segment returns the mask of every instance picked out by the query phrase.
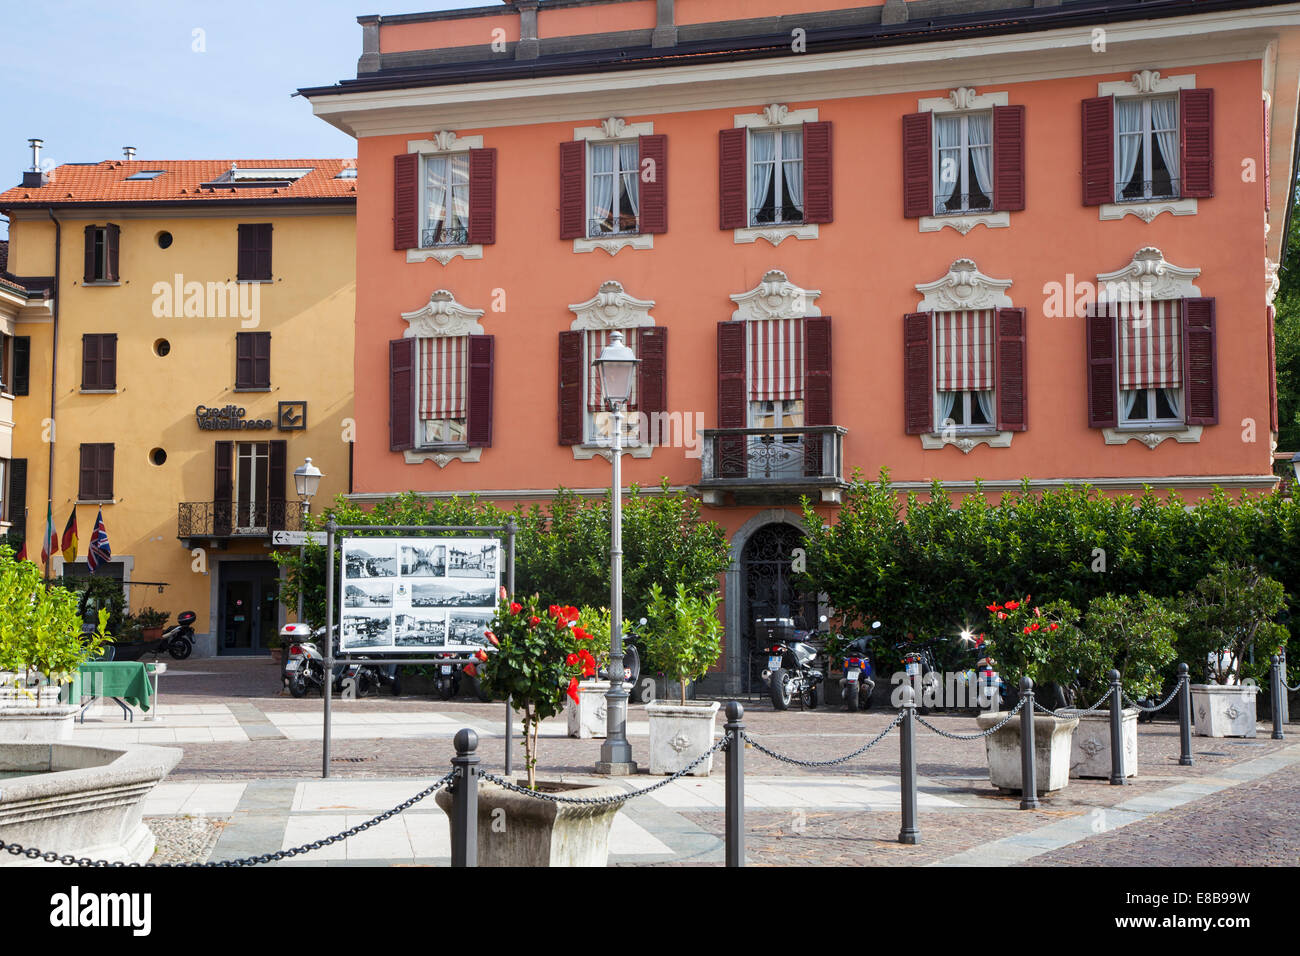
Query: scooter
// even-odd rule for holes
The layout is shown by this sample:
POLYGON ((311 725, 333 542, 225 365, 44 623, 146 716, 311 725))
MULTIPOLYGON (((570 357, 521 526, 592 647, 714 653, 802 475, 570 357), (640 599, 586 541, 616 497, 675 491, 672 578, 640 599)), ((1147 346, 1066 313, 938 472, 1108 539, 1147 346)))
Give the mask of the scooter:
POLYGON ((976 706, 980 709, 995 713, 1008 706, 1008 690, 1005 683, 995 669, 995 662, 989 653, 984 634, 976 635, 964 630, 961 635, 961 643, 974 653, 977 658, 974 669, 977 699, 976 706))
MULTIPOLYGON (((364 697, 376 691, 383 684, 391 685, 395 694, 400 693, 400 679, 397 665, 374 666, 357 662, 343 661, 335 664, 331 678, 333 691, 344 697, 364 697)), ((290 647, 284 670, 290 694, 296 698, 303 698, 312 687, 323 693, 325 677, 325 661, 315 641, 296 640, 290 647)), ((282 629, 281 634, 291 638, 300 637, 307 625, 291 625, 282 629)), ((320 640, 324 638, 324 628, 320 628, 313 636, 320 640)))
POLYGON ((193 625, 198 617, 194 611, 183 611, 178 615, 176 624, 164 632, 152 652, 156 657, 165 651, 175 660, 186 660, 193 652, 194 638, 193 625))
MULTIPOLYGON (((860 709, 870 709, 875 685, 872 663, 867 651, 868 646, 874 639, 876 634, 860 636, 845 647, 843 666, 845 676, 841 683, 841 694, 842 700, 850 712, 860 709)), ((877 631, 881 626, 881 622, 875 621, 872 625, 872 632, 877 631)))
POLYGON ((931 700, 937 696, 937 691, 942 689, 933 651, 936 641, 922 643, 902 643, 895 645, 895 649, 901 651, 901 658, 907 683, 917 692, 917 714, 928 715, 932 709, 924 703, 929 689, 931 700))
POLYGON ((461 668, 454 660, 455 655, 448 653, 437 654, 439 660, 445 660, 449 662, 435 665, 434 690, 440 700, 446 701, 457 695, 460 686, 461 668))
MULTIPOLYGON (((797 694, 802 709, 816 709, 818 702, 820 685, 824 678, 823 672, 814 666, 818 651, 806 640, 812 632, 794 632, 795 636, 788 641, 776 640, 768 648, 768 667, 762 671, 761 677, 768 686, 774 710, 786 710, 797 694)), ((827 617, 822 616, 820 620, 824 623, 827 617)))

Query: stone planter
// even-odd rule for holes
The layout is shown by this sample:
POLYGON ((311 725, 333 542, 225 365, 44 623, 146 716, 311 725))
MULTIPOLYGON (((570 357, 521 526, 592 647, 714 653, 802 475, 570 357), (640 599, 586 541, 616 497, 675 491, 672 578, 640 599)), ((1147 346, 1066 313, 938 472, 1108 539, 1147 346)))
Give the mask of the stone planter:
POLYGON ((81 707, 70 704, 60 704, 61 686, 42 684, 21 689, 13 685, 18 676, 6 671, 0 674, 0 741, 11 743, 50 743, 69 740, 73 732, 73 722, 81 707))
MULTIPOLYGON (((480 780, 478 791, 477 862, 479 866, 510 867, 605 867, 608 861, 609 835, 614 819, 625 800, 599 806, 555 803, 507 790, 491 782, 480 780)), ((594 798, 627 795, 627 791, 614 786, 559 783, 538 780, 541 791, 563 796, 594 798)), ((435 800, 451 822, 452 796, 445 788, 435 793, 435 800)), ((522 786, 527 777, 512 781, 522 786)))
MULTIPOLYGON (((1072 739, 1069 777, 1110 779, 1111 773, 1110 716, 1108 709, 1084 715, 1077 714, 1080 724, 1072 739)), ((1137 776, 1137 719, 1139 712, 1136 708, 1127 708, 1122 711, 1121 734, 1123 753, 1121 767, 1124 777, 1137 776)))
POLYGON ((565 711, 569 737, 582 739, 605 738, 607 729, 607 703, 605 696, 611 687, 608 681, 582 681, 579 685, 579 703, 575 704, 572 700, 566 698, 565 711))
MULTIPOLYGON (((649 722, 650 766, 649 773, 664 775, 678 773, 714 745, 714 723, 721 704, 717 701, 692 701, 685 704, 654 701, 645 706, 649 722)), ((694 776, 707 776, 712 768, 713 755, 690 772, 694 776)))
POLYGON ((1192 713, 1195 733, 1199 736, 1214 737, 1255 737, 1257 720, 1256 707, 1256 695, 1260 688, 1252 685, 1216 685, 1194 684, 1190 686, 1192 713))
MULTIPOLYGON (((1066 788, 1069 778, 1072 736, 1079 723, 1079 718, 1058 718, 1048 715, 1035 715, 1034 720, 1035 764, 1036 789, 1039 794, 1066 788)), ((999 790, 1022 791, 1021 760, 1021 718, 1017 714, 1000 730, 985 739, 991 784, 999 790)), ((975 717, 980 731, 991 729, 1005 719, 1005 714, 982 714, 975 717)))

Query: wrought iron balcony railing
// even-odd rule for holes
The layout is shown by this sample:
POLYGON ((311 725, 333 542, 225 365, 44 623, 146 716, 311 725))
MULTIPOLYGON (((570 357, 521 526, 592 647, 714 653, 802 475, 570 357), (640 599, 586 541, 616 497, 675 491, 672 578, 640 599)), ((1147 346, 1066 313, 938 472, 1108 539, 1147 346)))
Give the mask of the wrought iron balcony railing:
POLYGON ((434 248, 444 246, 456 246, 469 244, 468 227, 453 228, 439 225, 433 228, 424 228, 421 233, 421 248, 434 248))
POLYGON ((935 216, 952 215, 963 213, 978 213, 991 211, 992 207, 991 197, 983 192, 967 193, 954 192, 946 198, 940 195, 935 195, 935 216))
POLYGON ((640 235, 641 230, 638 217, 623 215, 616 220, 611 218, 588 220, 587 237, 593 239, 612 237, 640 235))
POLYGON ((1137 202, 1172 199, 1180 197, 1180 180, 1166 176, 1150 180, 1133 180, 1115 184, 1115 199, 1116 203, 1137 202))
POLYGON ((843 438, 846 428, 830 425, 793 428, 743 428, 707 429, 703 431, 702 472, 700 487, 705 488, 763 488, 784 489, 817 488, 843 485, 843 438))
POLYGON ((754 208, 749 211, 749 226, 756 228, 777 225, 802 225, 805 221, 803 208, 790 203, 786 203, 778 210, 771 204, 761 207, 754 208))
POLYGON ((301 504, 298 500, 263 502, 255 505, 233 502, 181 502, 178 506, 178 538, 266 538, 272 531, 287 530, 302 530, 301 504))

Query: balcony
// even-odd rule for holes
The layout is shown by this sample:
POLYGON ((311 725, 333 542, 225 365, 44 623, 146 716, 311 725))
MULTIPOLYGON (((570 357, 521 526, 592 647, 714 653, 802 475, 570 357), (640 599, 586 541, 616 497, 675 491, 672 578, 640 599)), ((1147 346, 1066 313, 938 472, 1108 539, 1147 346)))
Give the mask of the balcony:
POLYGON ((847 486, 843 474, 843 438, 846 428, 830 425, 793 428, 743 428, 707 429, 703 431, 702 476, 698 485, 707 504, 723 504, 729 492, 735 504, 777 504, 794 502, 803 496, 818 497, 824 502, 838 502, 841 490, 847 486))
POLYGON ((299 501, 264 502, 254 505, 230 502, 181 502, 178 506, 178 537, 187 547, 198 546, 198 542, 226 539, 268 539, 272 531, 285 530, 302 530, 301 505, 299 501))
POLYGON ((450 227, 439 224, 432 228, 421 229, 421 248, 436 248, 448 246, 463 246, 469 244, 468 226, 450 227))

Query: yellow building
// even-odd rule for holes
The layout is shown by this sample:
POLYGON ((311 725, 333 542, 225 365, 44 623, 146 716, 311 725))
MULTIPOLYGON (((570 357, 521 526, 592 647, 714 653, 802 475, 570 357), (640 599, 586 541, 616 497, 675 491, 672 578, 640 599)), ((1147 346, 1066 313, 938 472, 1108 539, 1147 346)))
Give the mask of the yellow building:
POLYGON ((6 472, 4 498, 26 508, 7 508, 11 539, 25 534, 28 557, 40 562, 47 500, 52 501, 56 534, 62 537, 70 512, 75 508, 79 541, 77 561, 65 569, 62 555, 50 556, 49 574, 84 574, 97 514, 102 511, 113 559, 95 572, 124 579, 131 609, 196 610, 196 655, 262 652, 287 616, 277 597, 278 570, 271 559, 276 531, 299 529, 301 507, 291 474, 308 456, 325 475, 315 501, 322 504, 351 489, 356 171, 353 160, 319 160, 107 161, 24 173, 23 184, 0 194, 0 211, 10 219, 8 259, 0 286, 0 320, 10 365, 0 403, 0 465, 6 472))

